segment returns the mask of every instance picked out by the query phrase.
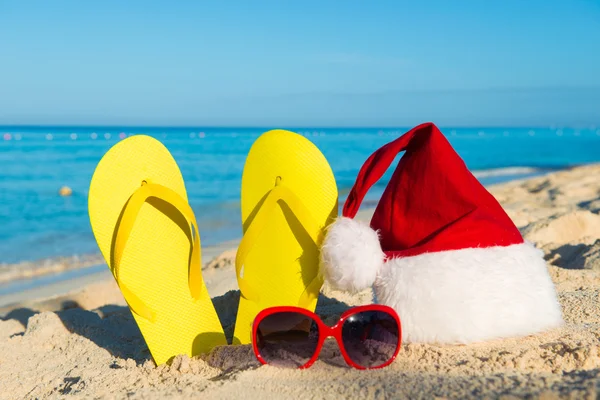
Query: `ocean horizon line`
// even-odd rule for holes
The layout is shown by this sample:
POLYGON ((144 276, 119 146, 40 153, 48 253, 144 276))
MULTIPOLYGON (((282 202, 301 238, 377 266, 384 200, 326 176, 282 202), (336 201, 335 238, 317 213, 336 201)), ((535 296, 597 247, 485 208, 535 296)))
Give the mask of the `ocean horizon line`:
POLYGON ((119 128, 130 129, 246 129, 354 129, 411 129, 421 124, 428 123, 433 123, 440 128, 445 129, 516 129, 595 129, 600 128, 600 121, 596 124, 560 124, 556 123, 538 124, 521 124, 517 125, 505 124, 437 124, 433 121, 424 121, 420 123, 412 125, 390 125, 386 124, 380 125, 290 125, 283 124, 261 125, 246 124, 216 125, 206 124, 208 125, 196 124, 192 125, 184 124, 163 125, 159 124, 153 125, 135 124, 28 124, 0 123, 0 129, 18 128, 33 129, 39 128, 78 129, 104 128, 111 129, 119 128), (275 126, 280 128, 272 128, 275 126))

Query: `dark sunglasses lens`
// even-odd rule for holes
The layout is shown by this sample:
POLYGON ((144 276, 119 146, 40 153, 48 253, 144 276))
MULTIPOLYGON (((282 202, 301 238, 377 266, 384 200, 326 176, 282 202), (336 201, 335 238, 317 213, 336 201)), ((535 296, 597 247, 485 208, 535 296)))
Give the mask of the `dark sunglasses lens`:
POLYGON ((394 355, 399 343, 399 328, 397 323, 393 316, 383 311, 364 311, 352 315, 344 321, 342 328, 342 341, 346 351, 351 360, 358 365, 367 368, 371 368, 380 366, 390 360, 394 355))
POLYGON ((303 366, 311 359, 315 352, 318 344, 319 336, 318 325, 312 318, 296 312, 282 312, 269 315, 261 320, 258 326, 255 339, 259 353, 265 362, 278 367, 297 368, 303 366))

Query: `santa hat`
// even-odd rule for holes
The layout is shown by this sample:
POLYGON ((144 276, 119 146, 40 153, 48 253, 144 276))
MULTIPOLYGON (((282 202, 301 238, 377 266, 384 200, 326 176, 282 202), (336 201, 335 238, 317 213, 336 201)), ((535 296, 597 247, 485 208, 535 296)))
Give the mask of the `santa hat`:
POLYGON ((426 123, 418 126, 373 153, 362 167, 344 205, 343 216, 328 227, 321 251, 321 270, 325 279, 333 288, 354 292, 373 286, 377 301, 392 307, 397 311, 403 323, 403 341, 410 342, 463 343, 536 333, 562 324, 561 309, 541 251, 523 239, 518 229, 497 201, 472 174, 444 136, 434 124, 426 123), (405 151, 377 206, 369 226, 353 219, 370 187, 380 179, 398 154, 405 151))

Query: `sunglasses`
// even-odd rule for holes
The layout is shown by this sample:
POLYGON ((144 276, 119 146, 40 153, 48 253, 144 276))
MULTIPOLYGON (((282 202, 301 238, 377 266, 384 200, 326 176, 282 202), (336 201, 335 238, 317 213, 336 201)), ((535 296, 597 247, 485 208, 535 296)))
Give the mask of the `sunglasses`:
POLYGON ((384 367, 392 363, 400 350, 401 340, 401 325, 398 315, 392 308, 381 305, 368 305, 351 308, 343 314, 335 326, 329 327, 314 313, 300 307, 279 307, 267 308, 259 313, 253 322, 253 347, 256 357, 261 363, 290 368, 309 368, 316 360, 327 337, 334 337, 347 364, 358 369, 372 369, 384 367))

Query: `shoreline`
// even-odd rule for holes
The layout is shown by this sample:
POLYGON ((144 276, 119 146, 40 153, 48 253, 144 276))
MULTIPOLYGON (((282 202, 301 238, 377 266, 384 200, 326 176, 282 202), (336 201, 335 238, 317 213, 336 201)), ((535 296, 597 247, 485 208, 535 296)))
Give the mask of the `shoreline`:
MULTIPOLYGON (((43 274, 22 279, 17 279, 3 282, 0 277, 0 317, 9 312, 15 305, 34 304, 70 294, 89 284, 113 282, 113 277, 102 257, 99 253, 96 257, 100 258, 103 262, 78 268, 67 268, 55 273, 43 274)), ((227 257, 231 255, 235 256, 235 250, 241 239, 237 239, 224 242, 203 248, 201 253, 203 262, 203 274, 210 273, 215 270, 222 270, 232 263, 227 257)), ((227 291, 219 288, 220 273, 215 276, 211 276, 205 281, 213 286, 211 295, 221 295, 227 291)), ((368 208, 359 212, 356 218, 362 220, 369 220, 375 208, 368 208)))
MULTIPOLYGON (((43 269, 43 274, 7 281, 2 281, 0 273, 0 317, 3 309, 22 302, 33 299, 48 298, 65 295, 86 285, 92 283, 110 281, 113 277, 101 254, 89 255, 89 259, 100 258, 101 262, 85 266, 68 268, 52 273, 46 273, 47 269, 43 269)), ((237 246, 240 240, 234 240, 207 247, 202 249, 203 269, 211 267, 221 254, 237 246)))

